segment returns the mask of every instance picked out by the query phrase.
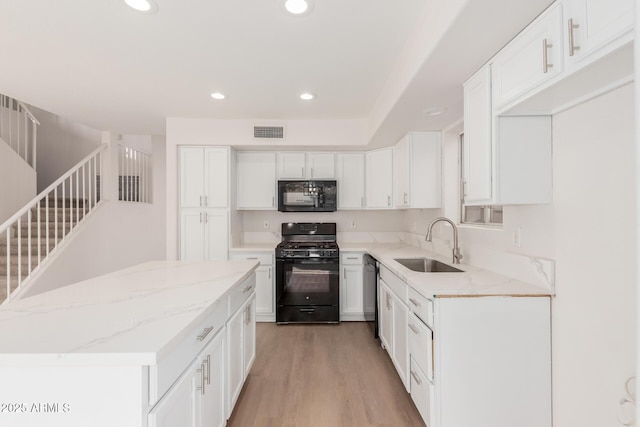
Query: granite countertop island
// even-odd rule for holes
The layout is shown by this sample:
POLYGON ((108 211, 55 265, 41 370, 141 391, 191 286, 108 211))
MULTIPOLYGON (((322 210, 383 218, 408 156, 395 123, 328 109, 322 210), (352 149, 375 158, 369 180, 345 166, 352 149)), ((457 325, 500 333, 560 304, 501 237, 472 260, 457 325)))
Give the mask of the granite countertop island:
POLYGON ((259 264, 254 261, 187 262, 181 261, 152 261, 0 306, 0 365, 26 366, 45 363, 53 365, 153 365, 175 346, 186 332, 206 316, 216 302, 226 295, 232 287, 250 277, 259 264))

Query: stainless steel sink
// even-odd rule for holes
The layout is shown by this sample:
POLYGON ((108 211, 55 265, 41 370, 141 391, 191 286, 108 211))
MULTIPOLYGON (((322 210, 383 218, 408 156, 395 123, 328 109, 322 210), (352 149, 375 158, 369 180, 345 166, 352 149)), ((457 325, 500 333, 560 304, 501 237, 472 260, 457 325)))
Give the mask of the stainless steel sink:
POLYGON ((433 259, 425 258, 406 258, 404 259, 394 259, 394 260, 410 270, 418 272, 434 273, 443 272, 463 272, 463 271, 452 266, 443 263, 433 259))

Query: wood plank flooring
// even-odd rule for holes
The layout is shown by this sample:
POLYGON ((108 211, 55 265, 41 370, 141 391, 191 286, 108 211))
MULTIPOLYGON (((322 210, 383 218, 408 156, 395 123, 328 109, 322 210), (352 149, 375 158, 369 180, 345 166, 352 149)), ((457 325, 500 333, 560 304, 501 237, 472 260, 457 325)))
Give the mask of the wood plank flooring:
POLYGON ((401 382, 389 357, 373 337, 373 324, 369 322, 345 322, 338 325, 278 325, 271 323, 257 323, 257 357, 227 426, 232 427, 283 427, 306 426, 315 427, 424 426, 419 414, 401 382))

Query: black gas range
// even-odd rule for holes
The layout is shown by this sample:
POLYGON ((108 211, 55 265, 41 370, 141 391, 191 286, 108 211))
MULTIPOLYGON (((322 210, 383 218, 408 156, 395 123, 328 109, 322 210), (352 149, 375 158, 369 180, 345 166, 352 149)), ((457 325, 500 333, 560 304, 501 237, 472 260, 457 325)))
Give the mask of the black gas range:
POLYGON ((276 265, 276 320, 278 324, 295 323, 339 323, 339 248, 336 242, 336 223, 282 223, 282 241, 275 249, 276 265))

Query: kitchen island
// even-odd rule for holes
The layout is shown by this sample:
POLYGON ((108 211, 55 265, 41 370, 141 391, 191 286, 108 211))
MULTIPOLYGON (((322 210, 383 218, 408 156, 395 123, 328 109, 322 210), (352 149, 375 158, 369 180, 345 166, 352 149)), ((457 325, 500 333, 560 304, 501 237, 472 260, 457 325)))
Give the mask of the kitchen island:
POLYGON ((255 273, 258 263, 253 261, 219 262, 156 261, 143 264, 3 305, 0 310, 0 426, 169 426, 180 420, 179 426, 223 425, 230 413, 255 356, 255 273))

